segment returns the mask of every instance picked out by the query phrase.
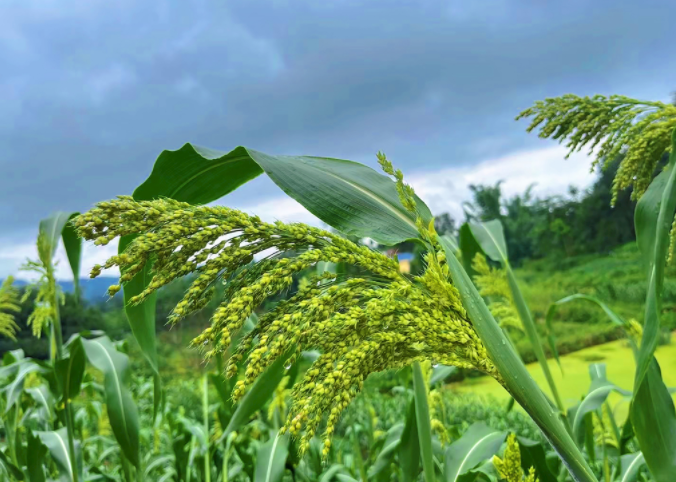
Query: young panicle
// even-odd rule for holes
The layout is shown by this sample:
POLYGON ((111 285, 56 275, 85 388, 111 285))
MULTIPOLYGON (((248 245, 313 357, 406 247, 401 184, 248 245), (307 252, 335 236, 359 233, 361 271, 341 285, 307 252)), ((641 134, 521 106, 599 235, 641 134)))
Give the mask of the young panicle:
POLYGON ((15 335, 18 330, 18 326, 15 321, 15 314, 20 311, 19 298, 17 288, 13 285, 14 279, 9 275, 0 286, 0 335, 16 341, 15 335))
POLYGON ((47 238, 44 233, 40 232, 37 241, 38 260, 28 260, 20 269, 34 272, 40 275, 39 279, 27 288, 21 301, 25 301, 30 295, 34 289, 38 289, 35 300, 35 306, 28 318, 27 322, 32 328, 32 332, 34 336, 39 338, 46 327, 55 320, 56 314, 56 308, 53 300, 62 303, 64 302, 64 296, 58 285, 54 280, 54 264, 51 259, 51 247, 47 238))
POLYGON ((535 476, 535 471, 533 467, 530 468, 528 475, 524 477, 523 470, 521 464, 521 458, 520 449, 515 434, 510 434, 507 439, 507 445, 502 459, 496 455, 493 458, 493 464, 499 475, 501 480, 508 482, 538 482, 539 479, 535 476))
POLYGON ((613 183, 613 204, 621 190, 633 187, 632 197, 637 200, 645 192, 652 179, 658 162, 663 154, 670 150, 672 132, 676 126, 676 106, 659 102, 642 101, 619 95, 584 97, 569 94, 538 101, 531 107, 520 113, 517 119, 532 117, 528 132, 540 127, 539 137, 552 138, 562 142, 567 139, 568 155, 588 145, 591 151, 598 147, 592 167, 614 161, 619 155, 624 155, 613 183))
POLYGON ((489 266, 486 257, 481 253, 477 253, 472 261, 472 267, 475 272, 474 281, 477 286, 482 297, 488 298, 489 302, 489 309, 501 326, 506 327, 511 327, 523 332, 523 325, 514 304, 506 273, 504 269, 497 268, 489 266))
MULTIPOLYGON (((288 367, 302 350, 319 350, 319 356, 292 389, 293 398, 283 430, 301 436, 300 448, 303 452, 320 426, 325 424, 325 455, 340 414, 358 392, 369 373, 401 367, 416 361, 433 360, 438 363, 477 369, 500 379, 462 305, 456 288, 449 282, 444 252, 439 244, 433 224, 427 225, 418 217, 417 224, 422 239, 429 245, 425 273, 414 278, 401 274, 397 261, 328 231, 301 224, 269 223, 228 207, 194 206, 168 199, 137 201, 128 196, 102 203, 73 220, 79 235, 103 245, 120 236, 136 235, 125 251, 92 270, 92 278, 114 265, 120 267, 122 284, 128 281, 146 267, 152 266, 153 279, 145 290, 129 301, 140 304, 153 292, 177 278, 192 274, 192 284, 169 317, 172 323, 205 306, 217 282, 225 282, 224 298, 211 318, 211 325, 191 342, 204 351, 206 359, 226 351, 250 315, 271 295, 290 289, 295 275, 322 262, 345 263, 359 267, 363 275, 348 277, 326 272, 313 277, 291 296, 260 317, 258 324, 238 342, 225 370, 232 377, 246 359, 243 377, 235 385, 233 398, 238 400, 266 368, 284 356, 288 367)), ((402 203, 414 212, 415 202, 412 189, 404 184, 400 171, 394 171, 384 155, 378 154, 385 171, 395 176, 402 203)), ((121 288, 117 285, 110 288, 111 296, 121 288)))

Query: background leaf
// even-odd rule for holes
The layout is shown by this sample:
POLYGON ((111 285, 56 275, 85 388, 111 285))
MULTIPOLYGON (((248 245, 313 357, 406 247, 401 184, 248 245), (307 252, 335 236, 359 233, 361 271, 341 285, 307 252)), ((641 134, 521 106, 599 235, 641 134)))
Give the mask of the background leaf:
POLYGON ((644 260, 648 281, 643 333, 637 357, 637 364, 634 385, 634 393, 630 413, 634 429, 649 469, 657 482, 665 482, 672 479, 676 471, 676 415, 673 402, 662 380, 658 364, 653 355, 657 345, 659 334, 662 291, 669 240, 669 234, 676 209, 676 129, 672 133, 672 149, 668 166, 652 182, 637 204, 635 212, 635 223, 637 242, 644 260))
POLYGON ((440 241, 445 251, 452 280, 458 291, 472 323, 486 347, 488 354, 503 378, 508 391, 531 417, 564 461, 572 475, 579 481, 597 481, 585 459, 547 399, 533 379, 515 351, 505 348, 509 344, 502 330, 491 314, 487 306, 455 255, 451 245, 445 236, 440 241))
POLYGON ((27 432, 27 464, 25 472, 27 477, 28 482, 45 482, 45 477, 44 464, 48 451, 47 447, 42 442, 39 437, 35 436, 29 429, 27 432))
POLYGON ((481 423, 476 423, 470 426, 460 439, 451 444, 446 450, 444 468, 444 477, 447 482, 454 482, 458 481, 461 475, 466 473, 497 453, 506 437, 506 432, 498 432, 481 423))
POLYGON ((469 224, 471 231, 485 255, 494 261, 500 263, 505 270, 513 301, 534 352, 542 369, 559 411, 563 414, 565 409, 552 375, 530 311, 525 300, 509 263, 508 254, 502 224, 498 219, 486 222, 469 224))
POLYGON ((265 443, 261 445, 258 451, 255 470, 254 482, 281 482, 284 475, 286 461, 288 453, 289 434, 274 436, 265 443))
POLYGON ((418 475, 420 471, 420 465, 421 455, 417 425, 415 403, 415 397, 412 398, 408 408, 405 424, 401 436, 401 441, 399 447, 399 461, 402 471, 402 480, 405 482, 417 480, 418 475))
POLYGON ((127 459, 136 467, 140 467, 139 450, 139 427, 137 409, 128 388, 129 376, 129 364, 128 357, 115 349, 108 337, 102 337, 92 340, 80 339, 89 362, 104 374, 104 391, 108 416, 114 435, 127 459))
POLYGON ((621 472, 617 482, 637 482, 639 472, 641 467, 645 466, 645 460, 643 455, 640 451, 632 454, 627 454, 620 457, 621 472))
POLYGON ((285 366, 291 353, 279 358, 263 372, 250 389, 239 402, 236 409, 223 433, 221 439, 225 440, 229 434, 237 430, 248 422, 252 415, 262 408, 272 395, 287 371, 285 366))
MULTIPOLYGON (((68 447, 68 437, 66 428, 65 427, 55 431, 43 431, 35 432, 44 446, 46 446, 50 454, 55 462, 60 474, 68 480, 72 482, 74 480, 68 447)), ((83 475, 83 466, 82 455, 79 442, 75 441, 76 465, 78 472, 78 480, 84 480, 83 475)))
POLYGON ((424 377, 420 363, 416 361, 413 365, 413 381, 415 401, 415 408, 418 436, 425 480, 431 482, 435 481, 434 466, 434 457, 432 449, 432 437, 431 426, 428 402, 428 389, 424 377))

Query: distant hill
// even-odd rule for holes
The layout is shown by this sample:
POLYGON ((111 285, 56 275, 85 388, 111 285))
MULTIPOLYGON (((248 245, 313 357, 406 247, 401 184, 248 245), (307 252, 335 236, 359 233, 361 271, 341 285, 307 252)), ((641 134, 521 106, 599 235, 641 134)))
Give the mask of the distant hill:
MULTIPOLYGON (((107 292, 107 288, 110 286, 118 283, 118 278, 114 277, 99 277, 94 279, 86 278, 80 278, 80 285, 83 297, 90 302, 103 302, 108 299, 107 292)), ((73 281, 58 281, 58 283, 65 292, 73 292, 74 286, 73 281)), ((25 286, 29 283, 25 281, 17 279, 14 284, 19 287, 25 286)))

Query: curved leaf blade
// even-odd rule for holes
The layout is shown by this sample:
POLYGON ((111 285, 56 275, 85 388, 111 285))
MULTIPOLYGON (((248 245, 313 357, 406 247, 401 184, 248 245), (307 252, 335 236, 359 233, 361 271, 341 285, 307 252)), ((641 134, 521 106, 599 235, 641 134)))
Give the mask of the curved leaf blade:
POLYGON ((637 482, 639 472, 641 467, 645 466, 645 460, 643 455, 640 451, 636 453, 623 455, 620 457, 621 471, 618 482, 637 482))
POLYGON ((419 362, 413 363, 413 381, 414 389, 416 418, 424 476, 427 482, 434 482, 435 478, 434 467, 434 457, 432 447, 432 435, 428 401, 428 392, 421 366, 419 362))
POLYGON ((381 450, 378 455, 375 461, 368 470, 368 478, 374 478, 380 474, 389 467, 394 459, 395 454, 401 443, 401 439, 404 428, 404 423, 399 423, 392 426, 388 431, 381 450))
POLYGON ((489 355, 503 377, 507 390, 532 418, 555 449, 575 479, 579 481, 596 482, 596 478, 581 452, 569 434, 544 394, 532 378, 523 363, 514 351, 505 349, 508 342, 502 330, 491 314, 487 306, 469 277, 455 256, 452 246, 444 236, 440 241, 445 251, 452 280, 460 295, 463 305, 467 310, 470 319, 485 345, 489 355))
POLYGON ((630 410, 630 414, 636 435, 641 445, 646 462, 654 478, 659 482, 671 480, 676 472, 676 417, 673 401, 662 379, 659 367, 654 357, 659 335, 661 305, 665 267, 669 242, 669 234, 676 209, 676 128, 672 133, 672 149, 668 166, 652 182, 637 204, 634 218, 638 245, 643 257, 648 279, 648 287, 646 300, 643 333, 638 353, 634 385, 634 396, 630 410), (659 444, 654 443, 657 438, 661 438, 659 444))
POLYGON ((51 257, 53 257, 58 247, 59 240, 62 239, 68 260, 73 276, 75 295, 79 300, 79 283, 82 243, 82 239, 78 237, 73 227, 69 221, 80 213, 76 212, 69 212, 57 211, 47 218, 41 220, 39 224, 39 232, 47 238, 50 247, 51 257))
POLYGON ((565 409, 558 392, 557 387, 551 374, 544 350, 539 338, 532 315, 524 299, 513 271, 509 263, 507 248, 502 223, 498 220, 492 220, 487 222, 477 223, 469 223, 470 230, 484 254, 494 261, 500 263, 505 270, 513 301, 523 326, 547 381, 559 411, 563 413, 565 409))
POLYGON ((523 437, 517 437, 521 458, 521 463, 525 473, 532 467, 536 469, 536 474, 540 482, 557 482, 557 477, 551 470, 547 462, 547 458, 545 448, 541 442, 537 442, 523 437))
MULTIPOLYGON (((293 156, 271 155, 240 146, 227 153, 188 144, 176 151, 164 151, 157 160, 149 178, 134 191, 134 199, 149 199, 164 196, 194 204, 203 204, 216 200, 264 172, 285 192, 324 222, 346 234, 371 238, 382 244, 392 245, 405 240, 419 237, 414 216, 401 206, 394 182, 388 177, 364 165, 346 160, 307 156, 293 156)), ((417 203, 424 220, 428 223, 433 217, 425 204, 418 198, 417 203)))
POLYGON ((30 430, 27 433, 27 448, 26 455, 27 459, 26 474, 28 482, 46 482, 45 473, 43 465, 47 455, 48 449, 42 442, 39 437, 35 436, 30 430))
POLYGON ((639 388, 634 390, 634 397, 630 410, 631 422, 648 467, 656 482, 664 482, 673 481, 676 473, 676 413, 673 400, 666 386, 663 381, 657 360, 653 357, 643 381, 639 388))
MULTIPOLYGON (((65 427, 55 431, 42 431, 34 432, 47 449, 55 462, 60 474, 69 481, 73 481, 74 477, 70 455, 68 448, 68 437, 66 428, 65 427)), ((83 466, 82 455, 79 442, 75 441, 76 464, 78 475, 78 480, 84 480, 83 475, 83 466)))
POLYGON ((497 432, 482 423, 476 423, 469 427, 463 436, 448 447, 445 454, 444 477, 447 482, 457 482, 461 476, 473 469, 478 465, 497 453, 506 437, 506 432, 497 432))
POLYGON ((258 451, 254 476, 254 482, 281 482, 284 475, 286 459, 288 455, 289 435, 278 435, 261 445, 258 451))
POLYGON ((592 383, 589 391, 575 411, 573 422, 573 432, 577 440, 581 442, 584 437, 584 419, 586 415, 595 411, 601 407, 605 402, 609 394, 613 391, 620 393, 626 396, 631 395, 631 392, 624 390, 607 380, 605 368, 605 364, 592 364, 589 368, 592 383))
POLYGON ((420 468, 421 453, 417 425, 417 421, 415 403, 415 396, 410 402, 404 428, 402 432, 399 447, 399 461, 402 471, 402 480, 405 482, 417 480, 420 468))
POLYGON ((263 372, 250 389, 239 402, 238 405, 222 435, 221 439, 226 440, 229 434, 237 430, 248 422, 251 416, 263 407, 272 395, 286 372, 285 365, 291 353, 279 358, 263 372))
POLYGON ((139 448, 139 426, 137 410, 136 406, 127 387, 129 378, 129 364, 128 357, 115 349, 108 337, 101 337, 93 340, 80 339, 85 353, 92 365, 104 374, 104 390, 108 415, 114 435, 127 459, 136 467, 140 467, 139 448))

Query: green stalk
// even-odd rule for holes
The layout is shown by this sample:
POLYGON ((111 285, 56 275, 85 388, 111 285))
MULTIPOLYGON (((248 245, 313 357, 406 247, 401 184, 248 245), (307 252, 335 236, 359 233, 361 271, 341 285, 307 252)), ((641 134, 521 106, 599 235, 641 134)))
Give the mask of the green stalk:
POLYGON ((556 404, 563 418, 566 412, 565 407, 562 402, 557 388, 550 371, 543 347, 538 336, 533 318, 520 290, 514 274, 508 262, 505 262, 504 265, 512 295, 515 304, 524 328, 544 373, 556 404))
POLYGON ((8 419, 5 421, 4 426, 6 432, 6 436, 9 454, 10 454, 10 459, 15 466, 19 467, 20 465, 17 458, 16 449, 16 438, 17 428, 19 416, 19 410, 20 408, 18 403, 16 403, 12 412, 11 416, 13 417, 11 422, 11 426, 6 422, 10 420, 8 419))
POLYGON ((204 424, 205 441, 206 451, 204 459, 205 482, 211 482, 210 464, 209 447, 209 422, 208 399, 208 375, 206 372, 203 377, 203 401, 202 399, 204 424))
POLYGON ((221 482, 228 482, 228 465, 229 451, 226 443, 226 448, 225 446, 223 456, 222 471, 222 477, 221 482))
POLYGON ((520 359, 511 349, 506 349, 508 344, 504 334, 462 266, 455 256, 453 245, 446 239, 442 237, 441 242, 446 254, 452 278, 474 327, 484 344, 490 357, 503 379, 503 386, 525 410, 539 427, 557 452, 576 482, 598 482, 587 462, 561 420, 520 359))
POLYGON ((353 452, 355 459, 356 463, 360 476, 362 482, 367 482, 367 474, 360 447, 358 438, 357 433, 353 425, 351 436, 352 440, 353 452))
POLYGON ((432 444, 431 424, 430 420, 427 393, 427 388, 421 366, 418 361, 413 364, 413 378, 416 418, 423 469, 424 476, 426 482, 434 482, 435 478, 432 444))
MULTIPOLYGON (((58 300, 56 282, 54 276, 53 266, 50 260, 46 267, 47 276, 52 296, 50 303, 52 303, 54 320, 53 321, 53 344, 56 349, 56 360, 62 360, 64 357, 63 339, 58 300)), ((75 448, 74 439, 74 427, 72 409, 67 392, 64 401, 64 408, 66 421, 68 440, 68 448, 70 456, 71 466, 71 470, 73 477, 73 482, 78 482, 78 475, 75 448)), ((64 390, 68 390, 67 386, 64 390)))

